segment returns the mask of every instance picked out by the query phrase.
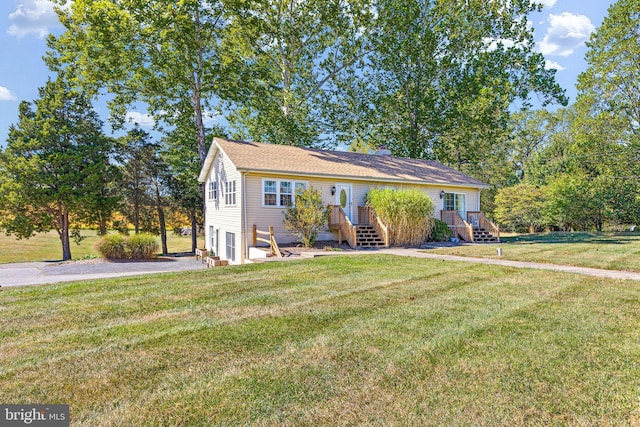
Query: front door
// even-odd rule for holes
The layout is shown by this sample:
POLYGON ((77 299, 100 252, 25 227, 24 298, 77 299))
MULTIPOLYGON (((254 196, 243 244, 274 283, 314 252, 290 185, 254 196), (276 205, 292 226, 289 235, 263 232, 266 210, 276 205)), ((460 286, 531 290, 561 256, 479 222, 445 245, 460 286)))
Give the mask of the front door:
POLYGON ((335 204, 339 205, 342 209, 345 214, 353 224, 352 213, 352 186, 349 184, 337 184, 336 187, 335 200, 335 204))

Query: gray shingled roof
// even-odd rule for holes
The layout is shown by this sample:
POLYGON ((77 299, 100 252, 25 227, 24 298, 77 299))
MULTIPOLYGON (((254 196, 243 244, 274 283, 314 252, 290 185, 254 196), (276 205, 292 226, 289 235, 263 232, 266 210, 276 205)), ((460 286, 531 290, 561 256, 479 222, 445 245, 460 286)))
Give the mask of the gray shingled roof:
MULTIPOLYGON (((291 174, 307 176, 324 176, 365 180, 438 184, 447 184, 476 187, 486 187, 486 184, 463 173, 434 161, 396 157, 385 155, 374 155, 349 152, 321 150, 283 145, 270 144, 214 138, 214 144, 217 144, 239 170, 291 174)), ((212 158, 205 165, 201 179, 207 176, 212 158)), ((213 155, 213 150, 209 150, 209 156, 213 155)))

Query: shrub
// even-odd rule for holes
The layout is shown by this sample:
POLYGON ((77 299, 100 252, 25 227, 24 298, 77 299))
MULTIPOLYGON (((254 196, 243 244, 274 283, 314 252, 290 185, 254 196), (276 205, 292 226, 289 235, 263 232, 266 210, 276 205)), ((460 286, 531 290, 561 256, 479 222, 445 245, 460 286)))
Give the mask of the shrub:
POLYGON ((494 216, 500 227, 513 232, 535 232, 544 229, 547 223, 545 216, 545 204, 548 197, 547 192, 544 188, 537 187, 531 184, 522 183, 514 186, 502 188, 498 190, 494 199, 495 203, 494 216))
POLYGON ((159 246, 155 236, 143 233, 130 236, 127 239, 127 245, 130 256, 133 259, 149 259, 154 258, 159 248, 159 246))
POLYGON ((299 238, 305 247, 313 246, 317 237, 319 231, 326 228, 330 212, 328 207, 323 203, 321 192, 312 187, 303 190, 299 188, 296 193, 295 200, 295 206, 288 208, 285 212, 284 228, 291 231, 299 238))
POLYGON ((389 189, 371 189, 367 196, 367 205, 371 207, 382 221, 386 224, 389 230, 389 244, 394 245, 414 245, 424 242, 430 234, 434 221, 433 215, 434 211, 434 204, 430 197, 420 190, 414 189, 397 190, 389 189))
POLYGON ((97 244, 96 248, 103 258, 110 259, 149 259, 154 258, 159 246, 155 236, 148 234, 140 234, 129 236, 124 236, 120 234, 105 235, 97 244))
POLYGON ((128 257, 125 239, 122 235, 118 234, 110 234, 102 237, 98 243, 96 244, 96 248, 103 258, 110 259, 123 259, 128 257))
POLYGON ((446 223, 440 220, 435 219, 434 225, 428 240, 438 242, 448 241, 452 235, 452 231, 446 223))

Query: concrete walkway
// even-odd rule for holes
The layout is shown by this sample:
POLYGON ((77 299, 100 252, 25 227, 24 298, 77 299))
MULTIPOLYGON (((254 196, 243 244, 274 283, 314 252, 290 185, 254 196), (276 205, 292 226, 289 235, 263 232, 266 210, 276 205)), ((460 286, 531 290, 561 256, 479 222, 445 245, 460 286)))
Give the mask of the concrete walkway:
MULTIPOLYGON (((56 283, 63 282, 109 278, 168 272, 194 270, 207 268, 204 264, 193 257, 165 257, 150 261, 134 261, 112 262, 101 260, 76 261, 63 263, 55 262, 37 262, 13 264, 0 264, 0 286, 5 287, 56 283)), ((433 254, 423 250, 399 248, 387 249, 333 252, 329 251, 307 252, 300 253, 300 257, 309 258, 324 256, 376 254, 389 254, 402 256, 460 262, 497 265, 516 268, 549 270, 604 278, 633 280, 640 281, 640 273, 624 271, 610 270, 550 264, 514 261, 499 259, 489 259, 433 254)), ((282 259, 273 258, 269 261, 274 261, 282 259)))
POLYGON ((394 255, 450 261, 496 265, 516 268, 548 270, 598 277, 616 279, 623 279, 640 281, 640 273, 634 272, 615 270, 609 270, 574 266, 539 263, 515 261, 500 259, 492 259, 446 255, 428 253, 428 251, 410 248, 388 248, 390 249, 367 250, 348 252, 311 252, 300 254, 304 257, 311 257, 331 255, 350 254, 390 254, 394 255))
POLYGON ((404 256, 412 256, 420 258, 425 258, 461 262, 487 264, 527 269, 535 269, 556 271, 605 278, 635 280, 640 281, 640 273, 627 271, 598 269, 592 268, 552 264, 515 261, 500 259, 492 259, 468 257, 434 254, 415 249, 396 249, 392 248, 382 250, 381 252, 404 256))

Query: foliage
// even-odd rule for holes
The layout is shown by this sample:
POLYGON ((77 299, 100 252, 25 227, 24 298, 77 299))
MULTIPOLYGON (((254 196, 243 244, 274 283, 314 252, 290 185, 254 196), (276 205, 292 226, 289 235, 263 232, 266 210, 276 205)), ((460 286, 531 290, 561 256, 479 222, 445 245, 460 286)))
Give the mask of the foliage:
POLYGON ((374 210, 376 214, 389 229, 389 245, 414 245, 424 242, 430 234, 434 223, 434 203, 428 195, 418 189, 407 189, 395 190, 387 188, 375 188, 370 190, 366 197, 366 203, 374 210))
MULTIPOLYGON (((75 0, 66 7, 58 8, 59 18, 66 30, 58 36, 51 35, 48 40, 49 50, 46 60, 55 71, 74 75, 77 83, 91 94, 98 94, 104 87, 113 97, 111 102, 112 122, 116 127, 123 123, 126 109, 137 101, 145 102, 157 123, 161 120, 170 125, 187 116, 191 117, 195 132, 192 136, 197 142, 198 156, 202 165, 207 153, 204 122, 214 97, 218 93, 220 73, 217 49, 220 42, 220 31, 224 23, 222 2, 213 0, 160 0, 151 2, 146 0, 114 1, 92 0, 75 0)), ((61 5, 67 0, 55 0, 61 5)))
POLYGON ((532 233, 544 229, 547 224, 545 207, 546 197, 546 193, 545 188, 541 188, 531 184, 522 183, 514 186, 503 188, 497 191, 495 202, 496 206, 494 210, 493 215, 500 227, 512 232, 528 232, 532 233))
POLYGON ((370 0, 335 1, 331 0, 299 1, 240 1, 228 2, 230 18, 221 51, 222 61, 225 67, 223 73, 228 79, 225 84, 230 123, 236 130, 236 137, 256 139, 267 143, 312 146, 322 145, 321 139, 331 130, 323 110, 333 89, 368 51, 367 34, 372 31, 373 14, 370 0))
POLYGON ((45 86, 39 89, 39 98, 32 103, 21 102, 18 123, 10 127, 7 149, 0 153, 0 170, 3 177, 0 181, 0 202, 5 214, 0 220, 0 228, 21 238, 29 238, 35 233, 55 229, 59 235, 62 247, 62 259, 71 260, 70 235, 73 221, 93 221, 99 216, 104 219, 111 215, 117 197, 106 190, 106 185, 112 178, 114 169, 110 159, 113 149, 112 141, 102 134, 102 124, 88 99, 81 93, 71 90, 63 79, 48 81, 45 86))
MULTIPOLYGON (((196 149, 196 142, 192 137, 194 132, 192 123, 185 120, 163 138, 160 156, 166 167, 163 179, 166 190, 181 212, 190 219, 192 231, 192 253, 197 248, 196 239, 198 225, 203 223, 202 213, 204 208, 203 199, 203 184, 198 183, 198 177, 201 167, 199 160, 193 154, 196 149)), ((211 140, 213 136, 225 137, 225 130, 219 126, 215 126, 206 130, 207 140, 211 140)), ((175 225, 180 228, 185 224, 181 222, 175 225)))
POLYGON ((637 150, 640 134, 640 70, 637 60, 640 55, 640 0, 618 0, 609 7, 608 14, 600 27, 591 36, 590 40, 587 44, 588 50, 585 58, 589 67, 578 77, 578 103, 586 105, 592 118, 596 118, 601 114, 619 122, 622 139, 626 141, 633 140, 637 150))
POLYGON ((154 258, 159 248, 156 237, 150 234, 141 233, 136 235, 126 236, 119 234, 110 234, 102 237, 100 241, 96 244, 96 248, 103 258, 110 259, 150 259, 154 258))
POLYGON ((110 234, 102 237, 96 245, 96 249, 104 259, 123 259, 128 258, 128 254, 125 237, 120 234, 110 234))
POLYGON ((159 248, 159 246, 156 237, 150 234, 141 233, 136 235, 127 236, 126 241, 127 251, 131 259, 153 259, 159 248))
POLYGON ((473 2, 443 1, 385 0, 377 3, 376 33, 371 39, 372 51, 358 83, 350 97, 357 97, 357 102, 345 96, 340 102, 351 109, 341 121, 349 125, 342 134, 350 141, 351 135, 366 135, 371 145, 387 145, 396 156, 436 159, 473 172, 483 172, 482 163, 504 151, 494 148, 507 142, 506 133, 510 106, 519 101, 527 105, 532 93, 539 93, 544 104, 555 102, 566 103, 563 91, 555 81, 554 70, 546 70, 544 57, 535 51, 533 35, 526 16, 539 7, 527 0, 504 2, 473 2))
POLYGON ((310 247, 314 244, 319 232, 326 228, 330 212, 329 207, 323 203, 321 191, 311 186, 305 189, 299 188, 296 192, 295 201, 295 205, 288 208, 285 212, 284 227, 288 230, 292 231, 301 241, 305 247, 310 247))
POLYGON ((600 178, 592 180, 583 174, 575 172, 570 175, 562 175, 550 182, 548 189, 548 200, 546 204, 546 208, 551 222, 558 225, 564 230, 589 230, 596 229, 600 232, 607 215, 607 207, 602 192, 604 188, 600 178))
POLYGON ((430 235, 428 238, 429 241, 441 242, 449 240, 452 234, 451 230, 447 224, 441 220, 435 219, 430 235))

